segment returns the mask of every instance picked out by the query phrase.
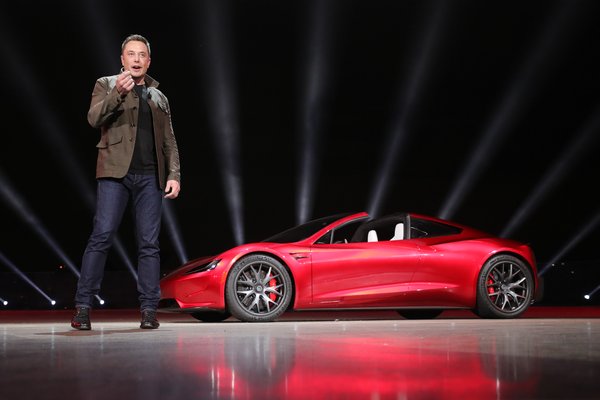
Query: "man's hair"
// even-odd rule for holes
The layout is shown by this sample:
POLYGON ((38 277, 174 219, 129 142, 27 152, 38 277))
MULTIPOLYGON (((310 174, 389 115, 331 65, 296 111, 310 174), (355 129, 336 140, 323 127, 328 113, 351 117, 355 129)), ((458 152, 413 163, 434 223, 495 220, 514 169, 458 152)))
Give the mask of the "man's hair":
POLYGON ((131 41, 138 41, 142 42, 147 46, 148 50, 148 54, 150 57, 151 53, 150 44, 148 40, 143 36, 138 34, 132 34, 128 36, 127 36, 122 43, 121 49, 121 53, 123 53, 123 51, 127 43, 131 41))

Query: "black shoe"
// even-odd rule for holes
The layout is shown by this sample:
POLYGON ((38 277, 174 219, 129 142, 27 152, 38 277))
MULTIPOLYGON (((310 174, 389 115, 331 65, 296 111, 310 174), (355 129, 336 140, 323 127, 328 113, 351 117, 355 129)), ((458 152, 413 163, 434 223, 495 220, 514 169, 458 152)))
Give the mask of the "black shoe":
POLYGON ((141 329, 157 329, 160 325, 156 317, 156 311, 150 310, 146 310, 142 311, 142 318, 140 326, 141 329))
POLYGON ((78 307, 71 321, 71 327, 75 329, 82 330, 91 330, 91 324, 89 316, 89 308, 78 307))

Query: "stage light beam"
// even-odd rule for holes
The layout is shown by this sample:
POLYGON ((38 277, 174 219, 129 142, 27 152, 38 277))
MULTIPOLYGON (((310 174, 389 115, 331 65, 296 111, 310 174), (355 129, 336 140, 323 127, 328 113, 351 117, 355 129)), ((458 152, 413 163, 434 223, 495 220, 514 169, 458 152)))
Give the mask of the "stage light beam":
POLYGON ((19 196, 5 176, 2 170, 0 170, 0 195, 8 205, 12 207, 17 214, 39 237, 45 241, 48 246, 65 264, 78 278, 80 273, 68 256, 64 252, 42 223, 28 207, 24 199, 19 196))
MULTIPOLYGON (((74 264, 58 244, 42 223, 28 207, 25 202, 17 193, 13 188, 1 169, 0 170, 0 197, 10 206, 16 211, 19 216, 48 246, 64 263, 74 275, 78 278, 80 277, 80 272, 74 264)), ((97 294, 96 297, 101 304, 105 303, 97 294)), ((133 275, 135 276, 137 280, 137 275, 133 275)))
POLYGON ((591 300, 595 293, 600 290, 600 285, 599 285, 590 292, 588 293, 583 296, 585 300, 591 300))
MULTIPOLYGON (((77 188, 77 193, 82 196, 89 209, 93 209, 95 205, 95 195, 88 182, 88 178, 83 173, 79 163, 74 156, 77 152, 72 149, 64 134, 67 130, 62 128, 56 118, 55 113, 50 111, 49 102, 43 100, 43 94, 39 92, 37 88, 43 86, 36 83, 33 78, 34 74, 28 68, 29 63, 24 62, 17 50, 13 48, 6 35, 0 35, 0 54, 4 54, 3 61, 7 63, 11 72, 11 83, 15 84, 16 94, 22 96, 22 100, 28 109, 34 108, 39 115, 35 120, 39 125, 39 131, 44 133, 40 135, 52 153, 57 155, 58 164, 62 166, 69 179, 77 188)), ((137 281, 137 274, 125 251, 124 247, 116 237, 114 245, 117 252, 136 281, 137 281)))
POLYGON ((296 218, 298 224, 304 223, 311 217, 314 199, 315 177, 319 162, 319 153, 318 132, 321 121, 323 92, 328 80, 326 66, 330 63, 326 60, 331 40, 332 18, 334 14, 330 7, 332 3, 321 1, 312 2, 309 35, 306 48, 306 55, 300 58, 306 60, 305 74, 302 78, 301 91, 302 104, 301 115, 301 131, 298 136, 300 142, 298 159, 299 163, 299 176, 298 181, 296 218))
MULTIPOLYGON (((41 100, 43 96, 35 89, 40 86, 33 81, 33 73, 26 68, 27 64, 21 60, 17 51, 12 47, 8 41, 0 37, 0 48, 5 55, 16 81, 21 89, 17 93, 24 92, 23 98, 29 107, 34 107, 42 115, 36 119, 40 124, 41 131, 48 133, 41 135, 50 147, 54 148, 53 154, 61 154, 58 158, 59 163, 70 177, 70 181, 74 183, 78 188, 77 192, 82 195, 89 209, 93 211, 95 204, 95 198, 94 191, 90 186, 87 178, 83 173, 79 163, 72 155, 78 153, 70 149, 70 146, 63 133, 67 130, 61 128, 53 113, 45 102, 41 100)), ((112 245, 137 283, 138 278, 137 273, 123 245, 117 235, 112 245)), ((171 219, 171 213, 163 214, 166 220, 167 225, 172 228, 168 231, 175 242, 180 236, 176 222, 171 219)), ((109 55, 107 43, 103 42, 101 46, 104 50, 104 56, 109 55)), ((182 243, 180 239, 175 245, 183 251, 182 243)), ((117 70, 118 64, 112 63, 112 70, 117 70)), ((89 12, 92 5, 88 1, 86 5, 89 12)), ((93 15, 98 16, 94 11, 93 15)))
POLYGON ((197 10, 204 22, 197 25, 206 29, 204 36, 200 31, 200 36, 206 37, 207 41, 204 47, 206 49, 207 71, 206 82, 210 92, 210 100, 207 105, 211 109, 209 113, 211 127, 225 193, 235 241, 238 245, 244 242, 242 179, 240 166, 238 114, 234 92, 233 57, 231 53, 230 21, 227 16, 231 14, 223 2, 206 2, 203 10, 197 10))
POLYGON ((568 176, 569 172, 577 161, 581 159, 584 153, 593 147, 593 141, 599 137, 598 132, 600 129, 600 107, 594 111, 590 120, 581 131, 576 136, 562 156, 556 158, 558 161, 545 175, 526 200, 517 210, 501 233, 500 237, 507 237, 511 235, 533 211, 534 209, 564 177, 568 176))
POLYGON ((81 28, 92 31, 87 39, 96 41, 92 47, 94 49, 100 49, 103 51, 94 51, 95 61, 95 65, 101 65, 103 71, 119 71, 121 66, 119 58, 121 42, 115 37, 114 28, 110 25, 114 20, 107 15, 108 8, 105 5, 94 0, 85 0, 73 3, 83 9, 82 13, 77 14, 87 16, 84 23, 80 23, 81 28), (116 43, 120 47, 114 47, 116 43))
POLYGON ((575 230, 576 233, 570 241, 566 243, 564 247, 557 252, 545 265, 538 273, 539 276, 543 276, 555 263, 572 249, 576 245, 580 242, 592 232, 600 223, 600 211, 598 211, 595 216, 589 219, 589 221, 580 229, 575 230))
POLYGON ((171 202, 165 199, 163 205, 163 216, 167 229, 170 234, 173 243, 180 262, 182 264, 187 263, 188 257, 184 248, 183 242, 174 212, 173 213, 171 202))
POLYGON ((452 190, 438 215, 444 219, 451 219, 467 194, 489 165, 521 113, 525 111, 527 102, 535 91, 535 86, 539 84, 542 76, 542 71, 546 71, 549 58, 552 52, 557 52, 557 44, 565 26, 572 16, 575 8, 572 2, 559 2, 551 18, 548 18, 535 46, 533 51, 525 62, 520 74, 516 77, 503 97, 499 106, 467 161, 461 169, 453 185, 452 190))
POLYGON ((53 305, 55 305, 56 301, 52 299, 37 285, 24 273, 10 260, 0 251, 0 262, 9 268, 13 272, 28 284, 46 299, 53 305))
POLYGON ((402 153, 408 135, 410 120, 414 115, 420 97, 423 91, 422 85, 425 83, 427 74, 432 64, 433 52, 441 31, 442 19, 446 11, 446 1, 441 0, 439 5, 433 7, 433 14, 423 34, 423 38, 416 47, 420 53, 416 58, 417 62, 413 65, 411 76, 406 80, 409 82, 407 88, 399 93, 396 107, 399 111, 395 120, 391 121, 387 140, 383 149, 382 162, 375 176, 374 183, 369 200, 368 211, 372 218, 379 215, 380 209, 391 180, 391 176, 402 153))

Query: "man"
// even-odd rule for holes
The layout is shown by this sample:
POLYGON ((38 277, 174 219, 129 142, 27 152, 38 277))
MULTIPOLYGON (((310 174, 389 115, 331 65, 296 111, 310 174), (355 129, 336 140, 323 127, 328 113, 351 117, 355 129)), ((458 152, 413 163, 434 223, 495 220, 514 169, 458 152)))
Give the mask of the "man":
POLYGON ((169 104, 166 96, 157 89, 159 83, 147 74, 151 59, 150 43, 141 35, 133 34, 124 39, 121 49, 121 62, 123 67, 119 75, 101 77, 96 81, 88 114, 88 121, 92 127, 101 129, 96 169, 97 187, 97 200, 92 232, 83 255, 81 272, 75 297, 76 310, 71 322, 72 327, 79 330, 91 330, 90 313, 94 296, 99 292, 108 253, 128 203, 132 206, 136 234, 138 263, 138 285, 142 329, 157 329, 159 325, 156 315, 160 293, 160 252, 158 239, 160 228, 163 196, 168 199, 176 199, 180 190, 180 166, 178 149, 172 126, 169 104))

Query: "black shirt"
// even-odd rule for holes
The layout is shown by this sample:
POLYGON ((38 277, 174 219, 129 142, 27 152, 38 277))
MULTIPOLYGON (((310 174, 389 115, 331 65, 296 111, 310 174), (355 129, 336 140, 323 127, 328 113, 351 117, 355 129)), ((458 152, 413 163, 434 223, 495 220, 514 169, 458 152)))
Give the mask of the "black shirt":
POLYGON ((153 134, 152 114, 147 99, 147 89, 145 85, 135 85, 134 89, 139 99, 139 109, 137 125, 137 129, 134 152, 130 166, 129 172, 140 174, 151 174, 156 173, 157 164, 155 146, 153 134))

